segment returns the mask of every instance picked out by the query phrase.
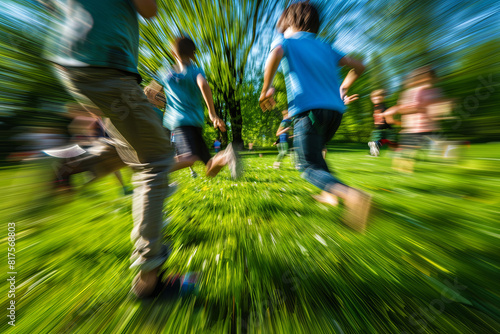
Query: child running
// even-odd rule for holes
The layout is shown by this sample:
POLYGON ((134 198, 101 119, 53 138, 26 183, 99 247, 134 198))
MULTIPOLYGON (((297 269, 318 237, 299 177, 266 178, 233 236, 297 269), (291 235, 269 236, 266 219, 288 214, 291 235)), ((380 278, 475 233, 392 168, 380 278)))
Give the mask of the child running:
POLYGON ((259 101, 263 111, 271 110, 276 104, 273 98, 274 90, 271 84, 281 60, 287 88, 288 112, 294 123, 294 146, 298 152, 302 174, 305 179, 322 190, 322 194, 332 199, 333 204, 339 196, 343 200, 347 210, 343 221, 350 227, 362 233, 365 229, 371 201, 371 196, 344 184, 331 174, 322 154, 323 147, 333 136, 340 125, 345 108, 344 101, 351 99, 346 94, 351 85, 365 70, 361 62, 345 56, 317 38, 320 22, 317 9, 308 2, 299 2, 291 5, 284 11, 277 23, 277 28, 283 35, 273 42, 265 67, 263 88, 259 101), (352 68, 343 82, 339 85, 339 69, 342 65, 352 68))
POLYGON ((273 168, 278 169, 280 168, 281 162, 288 152, 289 144, 288 146, 289 133, 291 129, 292 123, 291 125, 291 120, 288 115, 288 110, 282 111, 283 119, 277 131, 276 135, 278 139, 276 144, 279 152, 276 162, 273 164, 273 168))
POLYGON ((229 165, 232 178, 236 179, 239 175, 239 169, 237 163, 237 157, 230 143, 225 150, 218 153, 212 158, 202 135, 204 123, 204 111, 202 100, 204 100, 207 107, 209 116, 215 128, 225 132, 226 128, 224 123, 216 114, 211 90, 202 70, 193 64, 196 48, 194 42, 189 38, 184 36, 176 39, 173 46, 173 53, 176 59, 176 64, 170 68, 164 70, 159 79, 163 85, 167 101, 163 122, 164 126, 172 131, 175 137, 175 144, 177 153, 176 160, 171 172, 192 166, 198 159, 206 165, 206 175, 213 178, 225 165, 229 165))
MULTIPOLYGON (((393 143, 395 140, 395 135, 394 131, 392 127, 388 122, 388 119, 385 119, 391 117, 383 113, 386 111, 385 98, 386 97, 385 90, 379 89, 374 91, 370 94, 370 98, 374 106, 374 111, 373 116, 375 128, 371 134, 371 139, 368 145, 370 149, 370 154, 373 156, 379 156, 379 149, 386 143, 393 143)), ((393 122, 392 117, 389 122, 393 122)))
POLYGON ((393 161, 393 168, 399 171, 409 173, 413 173, 415 159, 418 151, 428 143, 431 134, 439 129, 438 124, 429 110, 432 105, 442 101, 440 90, 432 86, 436 78, 435 71, 428 66, 424 66, 413 71, 408 78, 406 85, 406 90, 402 93, 397 105, 387 110, 383 115, 390 117, 396 114, 400 114, 402 126, 401 135, 401 153, 399 157, 395 157, 393 161))

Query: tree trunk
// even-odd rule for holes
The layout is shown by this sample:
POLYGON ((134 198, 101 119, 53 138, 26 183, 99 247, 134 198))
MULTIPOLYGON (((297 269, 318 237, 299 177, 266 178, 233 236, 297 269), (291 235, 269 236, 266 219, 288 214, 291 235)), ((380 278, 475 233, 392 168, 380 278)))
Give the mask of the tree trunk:
POLYGON ((231 118, 231 126, 233 141, 233 145, 239 150, 243 149, 244 144, 242 138, 242 124, 241 105, 240 101, 235 97, 233 97, 231 102, 229 111, 231 118))
POLYGON ((225 97, 226 105, 228 108, 229 114, 231 121, 231 129, 233 140, 233 146, 239 150, 243 149, 242 130, 242 124, 241 103, 240 99, 236 95, 235 89, 230 89, 228 93, 225 97))

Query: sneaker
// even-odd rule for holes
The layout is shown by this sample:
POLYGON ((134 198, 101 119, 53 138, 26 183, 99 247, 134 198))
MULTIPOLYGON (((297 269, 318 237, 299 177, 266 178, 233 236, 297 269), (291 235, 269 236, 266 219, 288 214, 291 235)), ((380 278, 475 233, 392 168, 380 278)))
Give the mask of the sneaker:
POLYGON ((177 181, 170 183, 168 186, 167 193, 167 197, 171 197, 178 189, 178 187, 179 183, 177 181))
POLYGON ((224 152, 224 155, 225 153, 227 159, 228 167, 230 170, 232 179, 234 180, 238 179, 241 175, 241 163, 239 158, 232 146, 232 143, 229 143, 227 147, 224 152))
POLYGON ((193 170, 191 170, 191 177, 193 178, 197 178, 198 176, 198 174, 193 170))
POLYGON ((280 167, 281 163, 279 162, 274 162, 273 167, 275 169, 280 169, 280 167))
POLYGON ((358 190, 353 188, 349 188, 347 196, 345 200, 346 211, 344 218, 344 223, 351 228, 357 231, 362 233, 365 231, 371 205, 371 195, 358 190))
POLYGON ((377 146, 376 142, 372 142, 374 141, 370 142, 369 141, 368 145, 370 148, 370 154, 373 156, 378 156, 379 154, 379 150, 377 146))

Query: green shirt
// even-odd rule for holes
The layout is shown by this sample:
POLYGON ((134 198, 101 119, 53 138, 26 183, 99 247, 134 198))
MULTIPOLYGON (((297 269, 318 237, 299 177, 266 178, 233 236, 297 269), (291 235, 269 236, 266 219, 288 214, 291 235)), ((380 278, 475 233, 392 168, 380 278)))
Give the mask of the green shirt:
POLYGON ((54 62, 64 66, 75 67, 95 66, 118 69, 137 74, 139 33, 138 20, 138 15, 131 0, 60 0, 63 15, 61 27, 57 30, 55 54, 49 58, 54 62))
POLYGON ((178 127, 185 126, 191 126, 203 128, 204 124, 204 107, 202 94, 197 82, 197 76, 200 74, 205 76, 202 70, 193 64, 185 67, 183 73, 177 73, 171 67, 163 68, 160 72, 158 80, 163 85, 167 101, 164 117, 163 125, 169 129, 173 130, 178 127))

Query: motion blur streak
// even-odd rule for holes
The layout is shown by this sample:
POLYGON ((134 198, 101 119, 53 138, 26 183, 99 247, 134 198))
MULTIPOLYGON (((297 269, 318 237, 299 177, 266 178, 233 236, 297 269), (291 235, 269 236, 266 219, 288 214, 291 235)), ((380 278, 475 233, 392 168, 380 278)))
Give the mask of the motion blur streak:
POLYGON ((9 282, 0 283, 2 318, 0 331, 26 333, 209 333, 498 333, 500 329, 500 289, 498 283, 500 263, 500 56, 500 2, 491 0, 311 1, 317 4, 323 21, 318 35, 339 50, 364 61, 366 71, 349 90, 360 97, 348 105, 341 127, 327 147, 327 160, 341 179, 371 194, 374 202, 366 234, 356 233, 341 223, 343 208, 317 202, 310 195, 318 193, 295 169, 293 151, 274 169, 276 150, 272 145, 287 105, 284 77, 279 73, 274 81, 276 109, 262 114, 258 104, 263 65, 276 32, 275 23, 289 1, 254 0, 232 1, 158 0, 158 15, 152 20, 140 19, 139 71, 145 85, 157 78, 159 68, 174 61, 169 45, 174 35, 188 34, 197 46, 197 61, 210 83, 218 115, 228 124, 228 131, 222 134, 206 123, 203 137, 208 144, 219 138, 224 146, 232 142, 248 148, 242 151, 246 174, 235 182, 225 169, 217 179, 204 178, 203 165, 195 165, 196 178, 186 169, 170 174, 171 195, 165 205, 165 232, 173 241, 173 252, 164 266, 165 276, 199 272, 196 288, 180 294, 167 288, 154 300, 137 301, 128 294, 134 273, 128 270, 132 224, 129 168, 111 175, 123 165, 106 142, 99 121, 80 110, 56 78, 49 60, 59 45, 53 41, 63 29, 86 35, 93 27, 92 18, 82 13, 70 26, 60 20, 63 0, 7 0, 0 3, 0 249, 10 249, 9 223, 15 223, 15 253, 16 289, 11 297, 9 282), (374 138, 374 105, 369 94, 383 88, 386 108, 395 112, 393 127, 403 140, 405 129, 423 127, 421 120, 409 120, 397 113, 423 83, 434 88, 439 101, 428 108, 434 122, 426 132, 423 143, 374 138), (106 153, 112 157, 110 164, 90 163, 83 158, 106 153), (15 300, 15 328, 6 316, 15 300))

